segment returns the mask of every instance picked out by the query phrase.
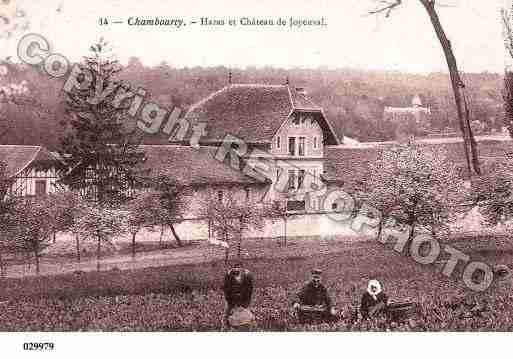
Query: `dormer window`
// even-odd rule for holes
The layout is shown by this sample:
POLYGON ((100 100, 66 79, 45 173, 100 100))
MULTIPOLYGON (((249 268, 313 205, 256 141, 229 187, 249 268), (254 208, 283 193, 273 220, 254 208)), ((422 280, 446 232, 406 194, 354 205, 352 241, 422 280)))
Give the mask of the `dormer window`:
POLYGON ((292 121, 294 125, 298 126, 300 122, 300 114, 298 113, 297 112, 294 116, 293 120, 292 121))
POLYGON ((276 148, 279 149, 281 148, 281 138, 279 135, 276 139, 276 148))

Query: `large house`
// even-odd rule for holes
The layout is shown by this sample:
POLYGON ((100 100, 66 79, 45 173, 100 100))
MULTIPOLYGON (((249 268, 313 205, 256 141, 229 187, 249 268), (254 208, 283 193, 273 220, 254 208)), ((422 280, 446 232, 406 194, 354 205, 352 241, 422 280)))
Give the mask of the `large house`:
POLYGON ((212 94, 191 107, 185 117, 189 121, 207 123, 206 135, 201 138, 200 145, 209 145, 220 146, 227 137, 239 139, 244 145, 244 151, 240 151, 241 166, 247 165, 258 172, 259 176, 270 183, 263 200, 286 201, 288 209, 299 211, 307 209, 304 196, 312 182, 320 184, 324 172, 325 146, 342 144, 341 140, 327 119, 322 109, 311 101, 303 88, 297 88, 287 85, 231 84, 212 94), (266 170, 257 170, 267 166, 266 170))
POLYGON ((422 125, 426 122, 427 116, 431 114, 430 108, 423 106, 422 102, 419 95, 415 95, 412 99, 411 106, 407 107, 393 107, 387 106, 384 110, 384 119, 394 121, 407 121, 411 122, 412 121, 419 125, 422 125))

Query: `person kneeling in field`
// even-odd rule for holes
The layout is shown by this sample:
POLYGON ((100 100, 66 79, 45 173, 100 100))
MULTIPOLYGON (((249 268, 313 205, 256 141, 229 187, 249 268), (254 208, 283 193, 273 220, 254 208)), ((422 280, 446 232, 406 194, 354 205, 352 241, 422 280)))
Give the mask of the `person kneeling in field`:
POLYGON ((367 291, 363 295, 361 300, 360 313, 364 319, 368 319, 377 316, 386 312, 387 308, 388 300, 387 295, 383 291, 382 285, 379 281, 375 280, 370 280, 368 284, 367 291))
POLYGON ((252 313, 248 310, 251 300, 253 289, 253 277, 249 270, 243 268, 241 262, 236 262, 232 268, 226 273, 224 280, 223 290, 226 302, 226 308, 224 316, 223 324, 228 327, 241 327, 252 324, 254 317, 252 313))
POLYGON ((321 282, 322 271, 318 269, 311 270, 312 276, 310 281, 306 283, 297 295, 296 299, 293 304, 294 315, 302 321, 317 319, 330 320, 336 318, 337 312, 333 306, 332 301, 328 294, 327 290, 321 282))

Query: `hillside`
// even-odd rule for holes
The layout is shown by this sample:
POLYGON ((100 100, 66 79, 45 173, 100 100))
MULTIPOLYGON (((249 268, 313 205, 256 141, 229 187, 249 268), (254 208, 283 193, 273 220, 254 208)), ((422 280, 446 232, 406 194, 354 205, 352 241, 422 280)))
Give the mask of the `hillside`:
MULTIPOLYGON (((380 141, 392 139, 395 133, 381 121, 384 106, 408 106, 413 96, 418 93, 424 104, 431 107, 432 115, 429 120, 433 129, 440 129, 450 126, 455 127, 455 115, 448 74, 434 73, 425 75, 378 71, 365 71, 346 69, 298 69, 258 68, 232 69, 233 83, 260 83, 283 84, 287 79, 291 85, 306 88, 311 98, 323 107, 327 116, 340 136, 345 135, 364 141, 380 141)), ((32 108, 5 104, 0 110, 0 116, 8 120, 9 133, 0 142, 14 144, 42 144, 52 149, 57 146, 62 130, 61 121, 66 121, 64 97, 61 91, 64 81, 49 78, 34 68, 15 64, 3 64, 8 69, 7 74, 0 78, 0 86, 5 83, 27 81, 31 97, 45 110, 34 112, 32 108)), ((132 58, 119 77, 131 84, 133 88, 142 87, 150 93, 148 98, 165 107, 178 106, 185 109, 209 94, 227 85, 229 69, 224 67, 202 68, 173 68, 164 63, 159 66, 151 67, 144 66, 137 58, 132 58)), ((489 73, 464 74, 471 102, 473 118, 478 119, 492 127, 500 128, 502 115, 502 75, 489 73)), ((144 143, 163 143, 165 139, 148 136, 144 143)))

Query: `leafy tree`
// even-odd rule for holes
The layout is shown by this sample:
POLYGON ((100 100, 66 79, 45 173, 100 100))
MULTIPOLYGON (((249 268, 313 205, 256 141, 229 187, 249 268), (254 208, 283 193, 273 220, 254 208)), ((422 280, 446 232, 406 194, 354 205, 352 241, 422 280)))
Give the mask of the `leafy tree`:
POLYGON ((225 251, 225 261, 227 264, 229 256, 230 242, 237 240, 237 255, 240 259, 242 244, 242 237, 245 230, 252 229, 262 229, 264 225, 264 218, 270 214, 264 207, 244 201, 236 201, 231 194, 219 199, 212 190, 202 199, 200 210, 200 215, 208 220, 211 226, 212 233, 218 237, 224 243, 225 251))
POLYGON ((36 273, 40 274, 40 262, 42 250, 48 246, 54 229, 53 218, 50 210, 46 198, 26 199, 16 201, 13 216, 12 224, 8 233, 14 241, 17 249, 27 253, 33 254, 36 266, 36 273))
POLYGON ((380 236, 384 218, 391 216, 401 223, 409 226, 409 242, 413 239, 415 231, 419 226, 429 230, 434 234, 440 230, 446 229, 448 222, 454 218, 457 205, 462 203, 466 198, 463 182, 456 167, 448 160, 443 150, 432 147, 424 147, 411 143, 382 151, 375 163, 371 165, 365 186, 368 192, 360 195, 363 200, 381 212, 382 220, 378 231, 380 236))
POLYGON ((182 247, 182 242, 174 227, 176 223, 181 221, 184 204, 184 196, 187 192, 185 188, 169 177, 163 175, 154 179, 152 185, 158 196, 159 200, 160 209, 159 213, 156 213, 155 219, 155 223, 162 226, 161 238, 165 226, 169 227, 178 245, 182 247))
POLYGON ((81 239, 86 240, 96 240, 97 244, 97 270, 100 271, 101 246, 103 242, 110 243, 115 236, 125 233, 127 231, 127 227, 123 212, 122 211, 102 206, 96 203, 81 205, 79 217, 74 222, 72 231, 78 234, 81 239))
POLYGON ((73 232, 76 222, 81 214, 81 209, 85 204, 85 200, 75 192, 71 191, 63 190, 48 195, 49 208, 53 219, 53 229, 54 233, 59 232, 70 232, 74 234, 76 247, 77 261, 81 262, 80 243, 80 238, 78 234, 73 232))
POLYGON ((283 221, 284 229, 283 241, 283 245, 286 246, 287 244, 287 230, 288 214, 286 204, 286 202, 282 201, 274 201, 268 209, 267 214, 271 220, 280 219, 283 221))
POLYGON ((153 228, 154 225, 158 224, 162 212, 161 201, 161 194, 152 190, 145 192, 141 192, 132 199, 124 206, 127 213, 127 221, 128 231, 132 237, 132 257, 135 258, 136 250, 136 237, 139 231, 144 228, 153 228))
POLYGON ((513 216, 513 166, 509 161, 498 165, 494 171, 480 179, 476 186, 476 199, 479 205, 480 211, 488 223, 496 225, 500 223, 505 224, 510 221, 513 216))
POLYGON ((6 174, 6 165, 0 161, 0 272, 2 276, 5 274, 5 268, 6 264, 3 254, 13 249, 13 244, 11 236, 9 235, 14 225, 14 213, 16 198, 8 195, 8 190, 10 186, 10 182, 6 174))
MULTIPOLYGON (((93 194, 94 200, 102 205, 122 202, 128 199, 131 189, 141 184, 142 173, 138 165, 144 161, 144 154, 138 147, 139 141, 133 130, 127 129, 129 118, 126 105, 118 106, 114 104, 116 90, 123 85, 115 80, 121 69, 117 61, 108 57, 108 44, 101 39, 98 43, 90 47, 93 56, 85 57, 84 63, 80 65, 84 73, 90 75, 90 85, 81 86, 66 93, 66 103, 68 118, 68 129, 59 149, 67 174, 63 181, 71 188, 93 194)), ((88 81, 85 74, 83 81, 88 81)))

